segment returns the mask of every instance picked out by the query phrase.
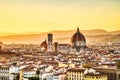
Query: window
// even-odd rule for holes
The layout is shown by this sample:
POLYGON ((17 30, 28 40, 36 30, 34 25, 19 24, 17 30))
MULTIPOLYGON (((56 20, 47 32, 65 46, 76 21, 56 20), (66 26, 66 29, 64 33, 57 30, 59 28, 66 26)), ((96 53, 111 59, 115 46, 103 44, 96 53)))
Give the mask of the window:
POLYGON ((98 79, 98 77, 95 78, 98 79))
POLYGON ((119 78, 120 80, 120 76, 119 74, 119 78))

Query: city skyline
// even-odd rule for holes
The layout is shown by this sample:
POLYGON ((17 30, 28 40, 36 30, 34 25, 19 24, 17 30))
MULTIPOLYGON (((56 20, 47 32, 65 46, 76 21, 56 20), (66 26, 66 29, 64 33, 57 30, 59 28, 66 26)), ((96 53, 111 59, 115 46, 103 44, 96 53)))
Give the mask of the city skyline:
POLYGON ((0 12, 1 10, 0 17, 0 31, 7 32, 19 33, 20 32, 47 32, 55 30, 75 30, 78 25, 81 31, 82 30, 101 29, 103 29, 109 31, 111 31, 120 30, 120 22, 119 24, 120 18, 120 1, 118 0, 77 0, 71 1, 73 0, 39 0, 41 1, 36 0, 32 1, 34 0, 20 0, 22 1, 16 0, 3 0, 5 1, 0 1, 0 12))
POLYGON ((120 80, 120 21, 120 0, 0 0, 0 80, 120 80))

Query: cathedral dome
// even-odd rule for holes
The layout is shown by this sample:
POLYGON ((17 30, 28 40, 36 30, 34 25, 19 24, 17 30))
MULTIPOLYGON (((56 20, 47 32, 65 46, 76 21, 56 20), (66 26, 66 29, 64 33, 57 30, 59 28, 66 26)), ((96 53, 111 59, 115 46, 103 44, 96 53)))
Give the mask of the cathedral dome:
POLYGON ((42 51, 47 51, 47 44, 46 40, 42 42, 40 46, 42 51))
POLYGON ((40 46, 46 46, 47 44, 46 40, 42 42, 40 46))
POLYGON ((79 28, 77 28, 77 32, 75 33, 74 34, 71 39, 71 42, 73 46, 86 46, 86 40, 84 36, 79 30, 79 28))

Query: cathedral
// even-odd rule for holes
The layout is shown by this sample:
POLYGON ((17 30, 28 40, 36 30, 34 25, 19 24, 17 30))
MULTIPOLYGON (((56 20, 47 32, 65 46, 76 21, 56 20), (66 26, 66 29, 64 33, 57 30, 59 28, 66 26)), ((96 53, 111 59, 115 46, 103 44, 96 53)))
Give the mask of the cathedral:
POLYGON ((86 40, 84 35, 80 32, 79 28, 78 27, 76 33, 74 33, 71 39, 71 44, 73 52, 84 52, 86 47, 86 40))
POLYGON ((46 40, 41 43, 41 47, 42 51, 47 52, 55 52, 53 51, 61 52, 65 52, 66 53, 67 52, 80 53, 84 52, 87 47, 86 46, 86 40, 84 35, 80 32, 79 28, 77 28, 77 30, 73 35, 71 38, 71 44, 58 44, 58 42, 53 43, 53 34, 51 33, 48 34, 48 38, 47 42, 46 40))

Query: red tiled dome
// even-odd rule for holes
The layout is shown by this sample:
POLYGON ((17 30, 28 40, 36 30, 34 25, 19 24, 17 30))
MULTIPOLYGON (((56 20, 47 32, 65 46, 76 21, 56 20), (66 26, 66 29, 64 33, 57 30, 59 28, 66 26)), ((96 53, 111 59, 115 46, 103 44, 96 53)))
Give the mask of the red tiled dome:
POLYGON ((40 46, 46 46, 47 44, 46 40, 42 42, 40 46))
POLYGON ((73 35, 71 39, 71 43, 74 44, 77 42, 85 42, 86 44, 86 40, 84 36, 79 30, 79 28, 77 28, 77 32, 73 35))
POLYGON ((42 42, 40 46, 45 48, 46 50, 47 48, 47 44, 46 40, 42 42))

